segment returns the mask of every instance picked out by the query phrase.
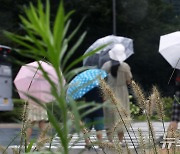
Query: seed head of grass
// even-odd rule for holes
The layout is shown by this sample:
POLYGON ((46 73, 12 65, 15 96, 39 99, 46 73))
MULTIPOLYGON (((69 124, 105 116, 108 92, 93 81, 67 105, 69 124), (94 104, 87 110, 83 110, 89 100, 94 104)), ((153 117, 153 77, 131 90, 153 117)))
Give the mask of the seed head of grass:
POLYGON ((154 97, 153 101, 154 101, 156 105, 157 113, 159 117, 160 120, 163 120, 165 116, 164 111, 164 106, 162 101, 161 96, 159 92, 159 91, 156 86, 153 86, 152 91, 153 97, 154 97))
POLYGON ((146 101, 144 93, 142 89, 139 84, 138 84, 134 81, 133 80, 131 85, 133 89, 135 95, 138 103, 141 109, 142 108, 143 110, 146 109, 146 101))

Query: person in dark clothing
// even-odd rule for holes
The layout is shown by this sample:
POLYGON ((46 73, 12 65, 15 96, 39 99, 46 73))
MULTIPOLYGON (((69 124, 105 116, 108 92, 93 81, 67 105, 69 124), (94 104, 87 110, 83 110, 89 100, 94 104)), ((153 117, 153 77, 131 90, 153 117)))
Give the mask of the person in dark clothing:
POLYGON ((172 114, 171 121, 168 128, 168 132, 167 136, 169 137, 173 137, 178 127, 178 123, 180 122, 180 70, 177 70, 177 73, 175 81, 175 93, 173 105, 172 110, 172 114))
MULTIPOLYGON (((102 141, 102 131, 104 128, 104 120, 103 109, 102 107, 93 111, 88 114, 82 119, 85 124, 85 125, 90 131, 94 126, 94 128, 96 131, 97 140, 100 142, 102 141)), ((102 104, 103 102, 103 98, 100 87, 96 87, 94 88, 84 95, 82 99, 88 103, 93 102, 97 103, 98 104, 102 104)), ((89 139, 87 137, 85 140, 87 149, 88 148, 91 147, 91 144, 89 139)), ((89 106, 85 108, 84 111, 85 112, 94 108, 94 106, 89 106)))

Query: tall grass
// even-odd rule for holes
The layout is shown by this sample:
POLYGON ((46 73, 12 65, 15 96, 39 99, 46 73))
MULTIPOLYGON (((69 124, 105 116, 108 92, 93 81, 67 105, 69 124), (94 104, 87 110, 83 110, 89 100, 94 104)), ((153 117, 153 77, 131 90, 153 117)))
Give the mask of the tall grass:
MULTIPOLYGON (((105 99, 111 100, 110 101, 112 106, 114 104, 119 114, 119 116, 121 123, 120 123, 115 124, 114 129, 111 130, 114 135, 116 128, 119 124, 123 124, 126 129, 126 131, 134 147, 134 152, 137 153, 149 154, 148 153, 154 154, 165 153, 169 154, 170 153, 177 152, 178 154, 178 150, 174 148, 174 150, 168 150, 167 148, 165 152, 160 145, 159 147, 157 142, 156 133, 152 125, 151 116, 155 113, 157 113, 160 121, 162 122, 163 130, 164 135, 166 132, 164 122, 164 104, 163 100, 160 95, 160 93, 157 87, 156 86, 152 86, 152 90, 151 91, 150 96, 145 96, 143 90, 140 85, 134 81, 133 80, 131 85, 139 105, 142 109, 146 117, 147 127, 148 125, 149 135, 147 139, 139 127, 138 131, 139 137, 135 138, 137 143, 138 143, 138 148, 135 146, 131 138, 131 136, 129 130, 127 126, 131 124, 128 123, 130 122, 125 120, 127 116, 125 111, 124 111, 122 105, 119 109, 117 106, 117 103, 121 105, 121 101, 117 99, 110 87, 102 80, 101 82, 101 86, 105 99)), ((114 145, 110 148, 119 146, 119 147, 117 148, 113 148, 115 149, 117 153, 121 153, 125 152, 120 149, 122 148, 118 143, 114 137, 114 145)), ((127 147, 126 153, 130 153, 133 151, 130 151, 127 147)), ((134 133, 133 127, 132 129, 133 133, 134 133)))

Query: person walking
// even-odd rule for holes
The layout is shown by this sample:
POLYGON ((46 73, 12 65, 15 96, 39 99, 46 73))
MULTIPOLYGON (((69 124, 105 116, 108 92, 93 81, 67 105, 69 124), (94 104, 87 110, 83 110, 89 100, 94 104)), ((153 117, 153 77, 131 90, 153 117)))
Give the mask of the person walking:
POLYGON ((171 121, 168 127, 167 132, 167 137, 176 137, 174 136, 176 131, 178 127, 178 123, 180 122, 180 70, 177 70, 177 74, 175 80, 175 93, 174 100, 172 108, 172 114, 171 121))
MULTIPOLYGON (((93 126, 96 131, 96 136, 99 144, 99 146, 102 141, 102 130, 104 130, 104 121, 103 108, 101 107, 91 112, 84 117, 83 116, 82 120, 85 124, 85 125, 89 132, 93 128, 93 126)), ((84 95, 81 99, 88 103, 96 102, 95 103, 95 104, 100 105, 103 103, 103 98, 100 87, 95 87, 84 95)), ((92 146, 90 139, 87 137, 85 137, 85 143, 86 143, 85 147, 88 149, 90 149, 92 146)), ((87 112, 94 109, 93 108, 96 106, 87 106, 83 111, 83 113, 87 112)))
MULTIPOLYGON (((29 126, 26 131, 26 135, 27 143, 29 143, 32 133, 33 129, 33 126, 36 124, 38 124, 38 126, 40 130, 41 135, 42 135, 44 130, 46 129, 48 120, 48 116, 46 110, 39 105, 37 104, 29 103, 28 108, 27 118, 29 125, 29 126)), ((46 136, 41 136, 39 137, 43 138, 46 136)))
MULTIPOLYGON (((43 141, 50 139, 46 133, 47 133, 47 130, 50 126, 46 108, 47 108, 49 107, 52 109, 54 106, 53 102, 55 99, 51 93, 46 93, 46 91, 45 90, 43 94, 43 91, 39 88, 41 87, 37 87, 37 88, 36 92, 35 90, 30 93, 32 96, 36 93, 40 93, 41 91, 43 97, 40 100, 39 98, 39 102, 42 104, 40 105, 37 103, 30 99, 28 100, 27 117, 26 116, 28 125, 26 132, 26 139, 27 143, 29 143, 32 135, 34 125, 36 125, 37 124, 40 131, 40 134, 37 141, 39 142, 45 140, 43 141), (44 105, 45 108, 44 109, 41 105, 44 105)), ((63 75, 62 76, 62 81, 63 87, 66 83, 66 81, 63 75)), ((44 82, 43 84, 44 86, 49 85, 49 82, 42 78, 44 82)), ((62 90, 60 89, 56 89, 60 92, 62 90)), ((36 95, 35 98, 37 97, 38 100, 38 98, 36 95)), ((52 87, 47 87, 50 88, 52 87)), ((46 90, 48 90, 47 88, 46 90)), ((51 91, 50 89, 49 91, 51 91)))
MULTIPOLYGON (((103 64, 102 68, 100 68, 104 70, 108 73, 108 77, 107 82, 110 87, 114 93, 115 96, 119 101, 117 105, 118 109, 120 109, 121 111, 122 106, 126 113, 126 120, 130 119, 130 105, 129 98, 128 87, 127 86, 131 84, 132 75, 130 67, 128 64, 122 61, 122 62, 112 60, 103 64)), ((115 109, 114 111, 114 107, 105 107, 104 109, 105 127, 108 139, 111 142, 113 142, 113 135, 112 128, 118 123, 120 119, 119 114, 115 109)), ((117 134, 118 134, 119 141, 122 142, 124 135, 124 129, 123 124, 118 124, 118 126, 116 129, 117 134)))

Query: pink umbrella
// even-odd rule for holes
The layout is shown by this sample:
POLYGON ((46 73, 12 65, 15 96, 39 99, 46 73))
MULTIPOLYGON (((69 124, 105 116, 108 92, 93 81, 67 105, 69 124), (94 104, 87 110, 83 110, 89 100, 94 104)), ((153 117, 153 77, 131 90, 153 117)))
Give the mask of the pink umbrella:
MULTIPOLYGON (((15 79, 14 82, 20 96, 20 98, 32 103, 35 105, 34 101, 30 100, 24 93, 26 93, 34 97, 35 97, 43 102, 47 103, 53 100, 53 96, 51 94, 51 86, 47 80, 43 77, 43 74, 41 70, 37 68, 39 67, 37 62, 33 62, 22 66, 15 79)), ((41 61, 39 61, 41 65, 45 72, 47 72, 49 77, 54 83, 58 84, 58 79, 55 71, 53 67, 49 64, 45 62, 41 61)))

